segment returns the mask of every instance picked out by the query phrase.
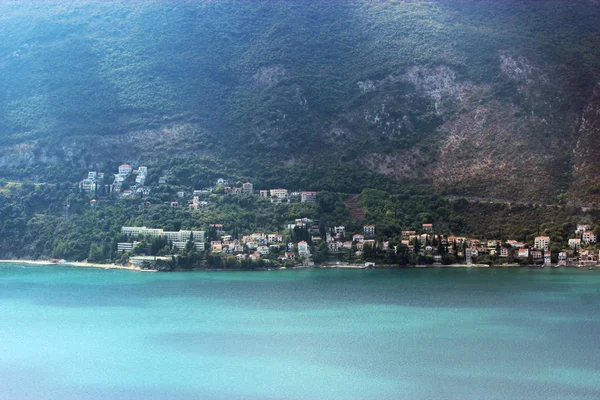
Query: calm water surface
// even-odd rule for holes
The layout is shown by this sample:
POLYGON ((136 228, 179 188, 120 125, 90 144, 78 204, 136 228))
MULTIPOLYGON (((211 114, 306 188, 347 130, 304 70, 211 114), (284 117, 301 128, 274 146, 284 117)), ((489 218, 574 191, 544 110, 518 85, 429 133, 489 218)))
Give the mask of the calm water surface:
POLYGON ((16 265, 0 265, 0 399, 428 399, 600 399, 600 271, 552 269, 442 269, 381 271, 363 270, 316 270, 228 273, 159 274, 16 265))

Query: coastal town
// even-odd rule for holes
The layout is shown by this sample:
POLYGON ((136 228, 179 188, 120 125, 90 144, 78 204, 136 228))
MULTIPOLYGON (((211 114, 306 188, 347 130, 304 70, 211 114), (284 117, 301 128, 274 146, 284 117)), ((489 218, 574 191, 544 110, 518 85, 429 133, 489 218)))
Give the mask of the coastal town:
POLYGON ((146 260, 143 239, 147 238, 164 237, 172 246, 175 253, 184 251, 190 242, 197 251, 207 251, 213 254, 234 255, 237 260, 264 261, 273 265, 290 262, 294 265, 314 265, 311 258, 314 249, 324 244, 329 255, 342 260, 366 260, 364 266, 377 266, 364 255, 368 252, 391 252, 397 254, 400 247, 432 260, 431 265, 443 265, 443 255, 449 254, 463 260, 465 266, 475 265, 483 257, 493 256, 497 261, 495 265, 513 265, 580 267, 596 267, 600 254, 596 248, 596 237, 585 224, 578 226, 573 238, 569 240, 569 248, 554 254, 549 249, 552 240, 547 236, 536 236, 533 245, 515 240, 491 240, 483 241, 471 238, 433 234, 433 224, 423 224, 422 232, 412 231, 403 231, 399 245, 390 246, 390 240, 375 240, 375 225, 365 225, 362 233, 351 234, 347 235, 343 226, 336 226, 326 230, 324 240, 319 225, 314 225, 312 220, 304 218, 288 224, 286 233, 271 233, 257 232, 237 238, 223 230, 222 224, 211 224, 209 229, 215 233, 214 240, 206 241, 206 231, 185 231, 171 232, 160 229, 141 227, 122 227, 122 234, 128 238, 137 238, 138 240, 118 243, 118 252, 143 254, 141 260, 146 260), (308 240, 294 240, 298 231, 308 233, 308 240))
MULTIPOLYGON (((485 239, 459 236, 439 230, 433 223, 425 223, 417 230, 403 230, 399 235, 389 237, 379 234, 375 224, 364 224, 359 231, 348 231, 345 226, 326 226, 308 217, 290 220, 276 232, 241 232, 216 221, 192 230, 167 231, 160 227, 144 227, 122 226, 121 241, 116 244, 120 258, 136 266, 160 257, 169 260, 189 251, 253 263, 261 266, 278 267, 308 266, 325 264, 363 266, 392 265, 408 258, 416 264, 436 266, 450 265, 473 266, 515 266, 522 265, 546 267, 596 267, 600 256, 594 227, 588 224, 578 224, 568 240, 568 248, 555 249, 550 236, 538 235, 530 243, 509 238, 493 238, 485 239), (149 243, 157 238, 162 239, 161 248, 152 250, 149 243)), ((228 179, 218 178, 212 186, 189 191, 177 190, 171 200, 166 202, 169 207, 200 211, 209 204, 209 196, 213 194, 221 196, 256 196, 274 203, 287 203, 298 202, 313 205, 317 204, 318 191, 293 191, 281 188, 255 190, 253 183, 230 184, 228 179)), ((147 184, 148 168, 142 165, 134 169, 129 163, 118 166, 118 173, 108 176, 104 173, 91 171, 80 183, 80 190, 91 196, 90 205, 94 207, 98 200, 109 195, 116 199, 145 199, 154 188, 147 184)), ((168 176, 159 176, 158 187, 168 185, 168 176)))

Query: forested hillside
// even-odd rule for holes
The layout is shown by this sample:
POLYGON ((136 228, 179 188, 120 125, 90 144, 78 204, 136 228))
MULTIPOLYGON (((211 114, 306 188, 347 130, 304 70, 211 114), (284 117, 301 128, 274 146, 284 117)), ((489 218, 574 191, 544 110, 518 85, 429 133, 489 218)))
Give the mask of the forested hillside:
POLYGON ((234 161, 240 168, 277 170, 334 165, 366 168, 403 182, 425 184, 439 193, 515 199, 598 201, 599 191, 593 176, 599 171, 598 125, 589 119, 597 118, 600 71, 600 6, 592 1, 312 2, 49 1, 31 2, 4 1, 0 5, 0 174, 5 177, 54 182, 79 179, 83 170, 124 161, 144 161, 171 155, 193 160, 200 155, 234 161))

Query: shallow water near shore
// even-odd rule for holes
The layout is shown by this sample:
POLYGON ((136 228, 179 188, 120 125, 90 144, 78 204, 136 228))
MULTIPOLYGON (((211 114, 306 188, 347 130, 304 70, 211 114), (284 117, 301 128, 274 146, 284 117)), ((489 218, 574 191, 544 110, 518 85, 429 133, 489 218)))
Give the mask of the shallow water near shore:
POLYGON ((305 270, 246 272, 213 272, 146 274, 124 271, 6 264, 0 266, 0 399, 17 399, 474 399, 600 399, 600 271, 553 269, 487 269, 305 270))

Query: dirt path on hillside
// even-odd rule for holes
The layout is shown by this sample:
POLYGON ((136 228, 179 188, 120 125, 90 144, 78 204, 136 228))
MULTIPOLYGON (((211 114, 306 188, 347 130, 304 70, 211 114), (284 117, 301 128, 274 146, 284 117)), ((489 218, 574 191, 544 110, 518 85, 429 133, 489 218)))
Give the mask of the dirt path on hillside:
POLYGON ((357 196, 359 195, 354 194, 347 196, 344 202, 345 204, 349 210, 350 216, 353 220, 361 220, 365 218, 365 216, 364 212, 359 205, 357 201, 357 196))

